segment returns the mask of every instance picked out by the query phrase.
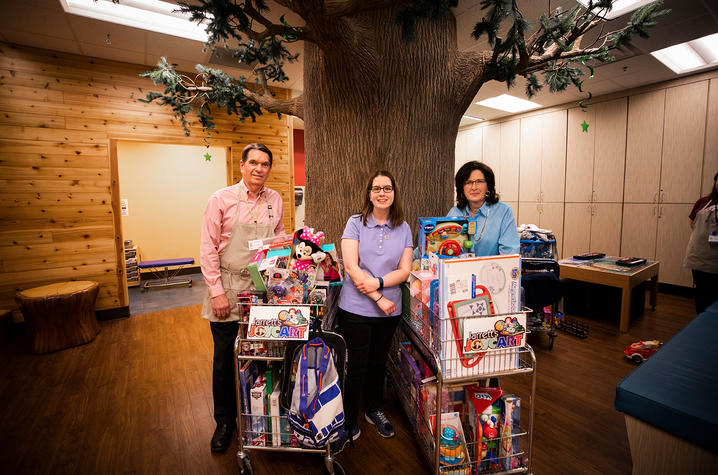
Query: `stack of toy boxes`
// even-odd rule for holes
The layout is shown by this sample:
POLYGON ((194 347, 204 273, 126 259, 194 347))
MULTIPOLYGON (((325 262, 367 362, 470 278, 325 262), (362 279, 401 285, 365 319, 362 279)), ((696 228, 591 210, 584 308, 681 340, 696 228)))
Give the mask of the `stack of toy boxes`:
POLYGON ((406 322, 432 347, 435 318, 439 310, 439 285, 438 276, 430 271, 426 270, 414 271, 409 275, 409 287, 411 298, 411 319, 406 322))
POLYGON ((518 368, 518 348, 525 346, 526 316, 520 312, 520 289, 521 269, 520 256, 516 254, 455 259, 442 259, 439 263, 439 278, 440 358, 445 379, 475 376, 491 372, 512 370, 518 368), (451 311, 456 308, 462 309, 452 316, 451 311))

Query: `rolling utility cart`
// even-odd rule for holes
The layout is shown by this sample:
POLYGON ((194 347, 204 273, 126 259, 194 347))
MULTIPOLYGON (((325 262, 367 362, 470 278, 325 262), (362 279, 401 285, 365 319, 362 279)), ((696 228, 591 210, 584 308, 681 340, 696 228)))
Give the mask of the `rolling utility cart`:
POLYGON ((423 452, 437 474, 530 473, 536 377, 536 361, 533 349, 522 341, 522 346, 484 351, 471 351, 483 345, 494 346, 508 345, 525 338, 525 318, 527 311, 509 314, 469 315, 465 312, 455 318, 440 318, 405 288, 402 322, 396 332, 389 358, 388 370, 394 383, 395 391, 412 425, 423 452), (496 333, 468 333, 470 329, 477 328, 478 319, 490 319, 492 325, 502 329, 496 333), (513 394, 503 393, 497 382, 513 379, 509 386, 513 394))
MULTIPOLYGON (((238 420, 238 444, 237 461, 242 474, 253 474, 248 451, 272 451, 323 454, 328 474, 345 474, 344 470, 332 454, 329 442, 322 448, 311 448, 300 445, 289 426, 287 414, 290 408, 293 383, 292 366, 295 356, 307 341, 319 335, 332 349, 340 385, 343 390, 344 365, 346 356, 344 340, 339 334, 322 329, 323 316, 330 307, 331 301, 328 296, 326 304, 311 304, 281 305, 239 302, 241 316, 240 331, 234 345, 234 358, 238 420), (295 339, 281 341, 276 338, 280 331, 270 323, 261 332, 267 338, 256 338, 260 324, 252 324, 249 317, 252 307, 263 307, 265 311, 274 311, 282 321, 282 310, 291 307, 291 317, 288 311, 285 317, 300 325, 282 325, 281 332, 294 333, 295 339), (303 330, 308 334, 299 339, 303 321, 307 323, 303 330)), ((335 295, 339 287, 333 290, 335 295)))

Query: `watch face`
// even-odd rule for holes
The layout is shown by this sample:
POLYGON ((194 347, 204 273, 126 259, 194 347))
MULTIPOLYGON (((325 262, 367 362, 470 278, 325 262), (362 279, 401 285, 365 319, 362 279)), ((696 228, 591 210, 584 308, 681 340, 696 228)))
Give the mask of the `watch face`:
POLYGON ((491 262, 484 265, 479 273, 480 283, 487 287, 492 294, 496 294, 500 292, 505 288, 506 282, 506 276, 503 268, 495 263, 491 262))

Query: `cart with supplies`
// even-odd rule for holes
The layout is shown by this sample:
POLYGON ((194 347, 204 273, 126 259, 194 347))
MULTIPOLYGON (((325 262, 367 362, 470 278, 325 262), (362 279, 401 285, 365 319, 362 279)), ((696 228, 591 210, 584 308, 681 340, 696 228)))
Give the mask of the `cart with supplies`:
POLYGON ((343 388, 346 348, 342 335, 323 329, 323 323, 328 313, 334 312, 340 286, 330 286, 326 302, 290 305, 264 303, 251 294, 240 298, 240 332, 234 344, 236 392, 238 412, 238 444, 237 461, 242 474, 253 474, 249 455, 250 451, 273 451, 323 454, 328 474, 343 474, 344 470, 332 454, 330 444, 343 430, 343 409, 340 394, 343 388), (333 370, 322 374, 332 377, 315 385, 317 396, 325 397, 325 388, 339 393, 336 410, 342 414, 327 433, 318 435, 324 439, 313 439, 311 432, 306 438, 289 423, 299 412, 297 406, 307 402, 293 397, 296 377, 301 363, 312 369, 312 349, 316 349, 316 361, 331 359, 333 370))
POLYGON ((549 349, 552 349, 556 335, 554 328, 554 322, 556 318, 563 314, 563 294, 560 279, 560 266, 556 260, 548 258, 528 258, 524 257, 521 262, 522 268, 522 285, 524 300, 524 305, 532 310, 527 316, 527 329, 532 333, 538 334, 542 333, 547 335, 549 339, 549 349))
POLYGON ((536 359, 532 348, 525 342, 527 309, 507 312, 502 298, 513 292, 518 298, 520 274, 519 255, 509 259, 495 258, 458 259, 442 261, 433 286, 430 279, 416 273, 404 290, 402 322, 395 335, 388 366, 399 399, 412 425, 423 452, 437 474, 530 473, 533 426, 536 359), (418 277, 424 277, 423 285, 415 284, 418 277), (505 268, 513 275, 501 274, 505 268))

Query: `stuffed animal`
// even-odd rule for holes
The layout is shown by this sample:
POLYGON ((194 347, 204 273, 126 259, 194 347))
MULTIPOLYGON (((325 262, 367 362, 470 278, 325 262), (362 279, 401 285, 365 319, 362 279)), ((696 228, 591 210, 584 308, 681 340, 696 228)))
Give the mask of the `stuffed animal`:
POLYGON ((309 271, 312 267, 316 268, 316 265, 325 259, 326 254, 320 250, 324 235, 323 231, 315 233, 313 229, 306 226, 295 233, 295 242, 299 241, 294 248, 294 255, 291 270, 296 271, 309 271))

